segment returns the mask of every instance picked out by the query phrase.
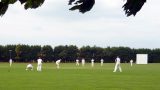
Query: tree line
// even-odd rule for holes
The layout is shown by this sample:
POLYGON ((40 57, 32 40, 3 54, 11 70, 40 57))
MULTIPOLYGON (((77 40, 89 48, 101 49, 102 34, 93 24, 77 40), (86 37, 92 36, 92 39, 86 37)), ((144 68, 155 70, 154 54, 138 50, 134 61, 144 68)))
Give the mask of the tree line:
POLYGON ((100 59, 104 59, 104 63, 105 62, 109 63, 114 62, 115 58, 118 56, 121 58, 122 62, 129 62, 132 58, 135 62, 136 58, 136 54, 148 54, 148 57, 149 63, 159 63, 160 61, 160 50, 159 48, 155 49, 151 49, 143 48, 137 49, 126 47, 108 47, 104 48, 95 46, 91 47, 92 46, 84 46, 80 48, 74 45, 60 45, 53 48, 49 45, 42 46, 40 45, 26 45, 20 44, 16 45, 0 45, 0 62, 8 62, 11 57, 15 62, 35 62, 39 56, 40 57, 42 58, 44 62, 54 62, 58 59, 62 59, 62 62, 75 62, 76 59, 82 60, 80 59, 84 58, 89 63, 92 58, 95 59, 95 62, 100 62, 100 59))

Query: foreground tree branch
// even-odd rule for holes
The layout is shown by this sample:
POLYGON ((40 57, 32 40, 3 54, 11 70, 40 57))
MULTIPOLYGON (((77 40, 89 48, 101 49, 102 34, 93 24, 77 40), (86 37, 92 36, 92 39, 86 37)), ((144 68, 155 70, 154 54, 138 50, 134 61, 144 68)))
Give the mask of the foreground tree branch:
MULTIPOLYGON (((23 5, 24 5, 24 9, 26 9, 26 10, 30 8, 33 9, 35 9, 39 7, 43 4, 45 0, 0 0, 0 16, 3 16, 6 12, 9 6, 9 5, 13 4, 18 1, 23 5)), ((84 13, 91 10, 95 3, 95 0, 69 0, 69 1, 68 5, 72 5, 72 6, 69 10, 73 11, 75 10, 79 10, 79 12, 84 13)), ((126 3, 124 4, 122 8, 124 8, 125 14, 128 16, 134 15, 134 16, 136 15, 138 11, 140 11, 142 7, 146 1, 147 0, 126 0, 126 3)))
POLYGON ((135 16, 136 15, 139 10, 140 12, 140 10, 146 1, 147 0, 127 0, 127 1, 123 6, 125 13, 127 16, 134 15, 135 16))
MULTIPOLYGON (((73 7, 68 10, 73 10, 71 11, 76 10, 77 10, 78 8, 79 12, 84 13, 91 10, 94 4, 95 4, 95 0, 79 0, 75 2, 73 7)), ((76 0, 70 0, 69 3, 69 5, 73 5, 71 4, 76 0)))

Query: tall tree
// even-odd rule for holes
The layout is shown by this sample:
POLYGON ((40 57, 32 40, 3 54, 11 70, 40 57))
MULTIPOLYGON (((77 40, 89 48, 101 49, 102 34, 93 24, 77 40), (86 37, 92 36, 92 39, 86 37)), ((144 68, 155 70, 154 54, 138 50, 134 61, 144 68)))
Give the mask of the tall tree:
POLYGON ((61 59, 64 58, 66 46, 60 45, 61 46, 56 46, 53 51, 54 55, 54 60, 60 59, 61 57, 61 59))
POLYGON ((30 53, 31 57, 30 55, 31 60, 36 61, 41 51, 41 46, 39 45, 34 45, 30 46, 30 51, 31 55, 30 53))
POLYGON ((46 45, 42 47, 42 51, 41 51, 43 55, 43 58, 45 62, 48 61, 52 61, 53 59, 53 50, 51 46, 50 45, 46 45))
POLYGON ((65 52, 66 50, 66 56, 67 54, 66 59, 66 60, 71 62, 76 60, 78 57, 79 50, 77 46, 71 45, 69 46, 67 46, 65 52))
POLYGON ((17 45, 16 46, 15 50, 16 54, 16 58, 15 56, 16 61, 19 61, 20 60, 20 56, 22 52, 21 47, 21 45, 19 44, 17 45))

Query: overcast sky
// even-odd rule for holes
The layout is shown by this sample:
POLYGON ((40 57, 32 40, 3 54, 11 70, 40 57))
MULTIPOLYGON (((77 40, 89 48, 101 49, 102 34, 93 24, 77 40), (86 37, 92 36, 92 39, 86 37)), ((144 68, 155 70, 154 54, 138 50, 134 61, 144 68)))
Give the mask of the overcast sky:
POLYGON ((123 6, 125 0, 96 0, 96 3, 91 11, 84 14, 82 14, 77 11, 69 11, 70 6, 68 6, 68 0, 45 0, 45 2, 40 8, 32 10, 24 10, 23 6, 18 2, 15 4, 10 6, 8 10, 4 16, 0 18, 0 45, 14 44, 18 44, 41 45, 52 45, 53 47, 59 45, 75 45, 79 47, 85 46, 87 45, 94 46, 94 45, 102 47, 113 46, 125 46, 133 48, 160 48, 160 14, 159 7, 160 0, 147 0, 147 2, 142 9, 134 18, 134 16, 126 17, 125 13, 121 7, 123 6))

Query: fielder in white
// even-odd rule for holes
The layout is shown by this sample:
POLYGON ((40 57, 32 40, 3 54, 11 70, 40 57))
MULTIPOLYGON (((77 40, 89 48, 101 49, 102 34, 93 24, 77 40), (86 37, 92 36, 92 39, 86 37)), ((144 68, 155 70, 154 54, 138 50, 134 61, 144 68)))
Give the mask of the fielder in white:
POLYGON ((56 61, 57 69, 61 68, 60 67, 59 65, 61 61, 61 59, 60 59, 56 61))
POLYGON ((33 70, 33 68, 32 64, 28 64, 26 68, 26 70, 33 70))
POLYGON ((80 60, 76 59, 76 66, 79 66, 79 61, 80 60))
POLYGON ((130 61, 131 66, 132 68, 133 62, 132 58, 130 61))
POLYGON ((122 71, 120 64, 120 59, 117 55, 117 58, 115 60, 116 64, 115 65, 114 71, 112 72, 116 72, 118 68, 121 73, 122 71))
POLYGON ((81 61, 83 67, 85 65, 85 61, 84 57, 81 61))
POLYGON ((37 71, 42 71, 42 60, 39 56, 39 59, 37 59, 37 64, 38 62, 37 67, 37 71))
POLYGON ((94 59, 92 57, 91 62, 91 67, 94 67, 94 59))
POLYGON ((13 61, 11 60, 13 59, 9 59, 9 62, 11 68, 11 66, 13 61))
POLYGON ((103 66, 104 61, 105 60, 101 59, 101 66, 103 66))

